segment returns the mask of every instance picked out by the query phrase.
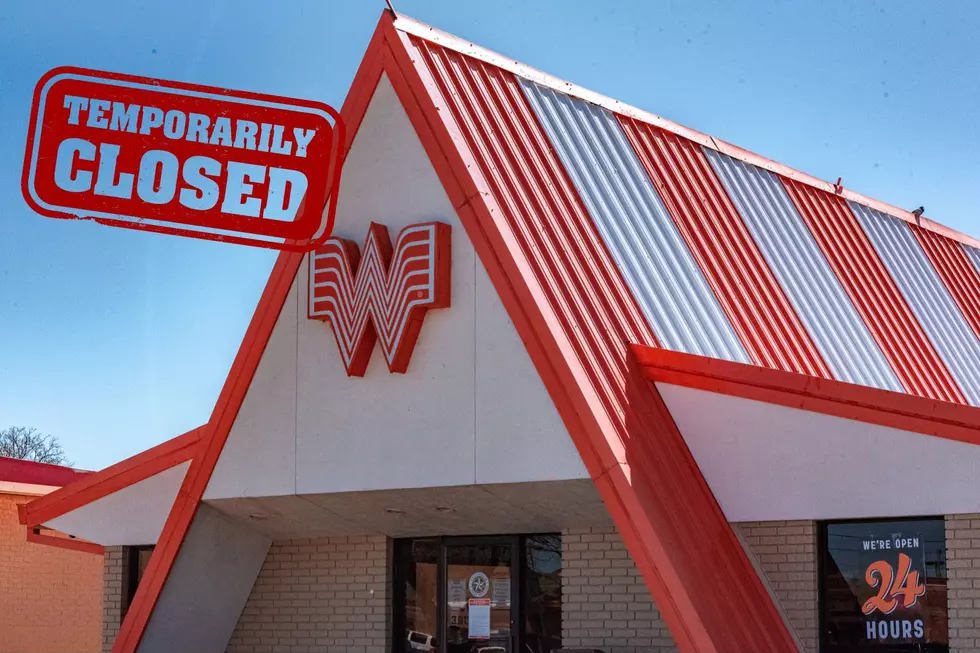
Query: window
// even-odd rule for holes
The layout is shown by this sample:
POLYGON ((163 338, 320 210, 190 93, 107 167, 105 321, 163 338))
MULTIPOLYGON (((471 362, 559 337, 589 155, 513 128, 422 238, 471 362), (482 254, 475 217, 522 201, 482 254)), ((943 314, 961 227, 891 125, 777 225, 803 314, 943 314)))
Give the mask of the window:
POLYGON ((517 536, 397 540, 395 544, 394 639, 396 651, 436 653, 547 653, 561 647, 561 539, 559 535, 517 536))
POLYGON ((525 653, 548 653, 561 647, 561 535, 538 535, 524 538, 523 613, 525 645, 522 649, 525 653))
POLYGON ((148 546, 135 546, 127 547, 127 572, 128 583, 126 587, 126 595, 124 605, 124 610, 127 610, 134 597, 140 581, 141 581, 147 567, 155 546, 150 545, 148 546))
POLYGON ((821 528, 820 585, 822 650, 828 653, 946 653, 948 649, 945 522, 942 518, 911 519, 824 523, 821 528))
POLYGON ((438 576, 439 542, 435 540, 402 540, 396 547, 396 569, 401 572, 401 577, 398 581, 401 601, 395 617, 401 616, 403 620, 402 632, 406 633, 407 643, 405 650, 430 652, 436 650, 435 634, 438 627, 438 576))

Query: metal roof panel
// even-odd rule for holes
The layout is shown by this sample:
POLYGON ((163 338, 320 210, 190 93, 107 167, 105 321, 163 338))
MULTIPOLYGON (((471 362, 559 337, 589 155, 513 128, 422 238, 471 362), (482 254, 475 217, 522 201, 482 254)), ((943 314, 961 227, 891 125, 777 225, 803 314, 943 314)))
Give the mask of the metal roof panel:
MULTIPOLYGON (((397 35, 406 52, 399 62, 419 75, 414 91, 428 109, 413 124, 424 131, 431 124, 439 143, 427 146, 438 156, 452 157, 454 171, 469 177, 480 192, 457 205, 485 263, 548 386, 579 449, 681 649, 714 650, 733 645, 743 650, 795 651, 793 639, 714 498, 655 387, 643 377, 628 344, 655 340, 599 232, 598 221, 585 210, 583 199, 517 79, 508 72, 416 37, 397 35), (596 458, 607 460, 611 450, 619 460, 596 469, 596 458)), ((628 186, 647 176, 625 171, 620 182, 628 186)), ((619 127, 609 114, 583 118, 619 127)))
POLYGON ((699 145, 658 128, 621 117, 620 123, 659 195, 754 363, 766 367, 782 369, 831 379, 831 372, 770 269, 699 145))
POLYGON ((777 176, 770 172, 708 149, 707 157, 716 171, 773 271, 837 379, 887 390, 902 391, 901 384, 819 248, 813 236, 799 215, 777 176))
POLYGON ((891 216, 854 202, 848 202, 900 290, 971 405, 980 406, 980 343, 912 232, 910 225, 891 216))
POLYGON ((971 261, 970 252, 973 248, 943 237, 933 232, 922 229, 917 226, 910 226, 913 233, 957 305, 976 335, 980 336, 980 272, 971 261))
MULTIPOLYGON (((855 201, 911 223, 917 220, 909 211, 828 182, 707 134, 561 79, 520 62, 406 16, 400 13, 395 21, 397 29, 507 71, 519 77, 606 109, 616 114, 632 118, 661 128, 715 150, 818 190, 838 193, 842 198, 855 201)), ((924 227, 948 238, 980 248, 979 240, 923 217, 919 220, 924 227)))
POLYGON ((655 333, 664 346, 673 350, 747 363, 750 359, 632 148, 615 117, 609 111, 519 78, 521 87, 577 189, 607 247, 655 333))
POLYGON ((954 402, 966 403, 962 393, 897 287, 845 200, 840 196, 783 178, 782 184, 802 219, 906 391, 924 397, 954 402))

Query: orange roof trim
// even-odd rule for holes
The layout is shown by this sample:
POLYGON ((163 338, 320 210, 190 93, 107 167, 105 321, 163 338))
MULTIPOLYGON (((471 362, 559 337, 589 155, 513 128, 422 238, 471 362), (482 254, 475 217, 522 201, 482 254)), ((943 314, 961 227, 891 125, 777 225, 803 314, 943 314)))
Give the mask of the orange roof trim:
POLYGON ((653 381, 670 384, 805 410, 902 430, 980 445, 980 408, 789 372, 633 344, 632 349, 646 376, 653 381))
POLYGON ((43 534, 39 532, 35 529, 29 528, 27 532, 26 538, 28 542, 91 554, 98 555, 104 555, 105 550, 103 546, 90 542, 67 537, 61 537, 43 534))
POLYGON ((20 515, 21 523, 30 527, 39 525, 191 459, 205 427, 199 427, 186 433, 95 473, 87 473, 68 485, 23 505, 20 515))
MULTIPOLYGON (((193 458, 156 546, 112 648, 112 653, 136 653, 155 606, 195 516, 220 455, 258 366, 295 276, 303 259, 302 253, 282 252, 277 258, 208 422, 208 430, 193 458)), ((357 133, 384 67, 384 37, 379 23, 340 113, 346 128, 343 150, 345 157, 357 133)))
POLYGON ((0 481, 28 485, 59 487, 69 484, 91 472, 53 464, 0 456, 0 481))

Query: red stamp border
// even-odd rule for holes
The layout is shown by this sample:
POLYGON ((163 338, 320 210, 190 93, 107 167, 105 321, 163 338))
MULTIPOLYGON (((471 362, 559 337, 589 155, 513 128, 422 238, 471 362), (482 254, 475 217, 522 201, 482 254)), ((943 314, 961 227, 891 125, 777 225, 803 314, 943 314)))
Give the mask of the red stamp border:
MULTIPOLYGON (((24 199, 33 210, 43 216, 59 219, 91 220, 104 225, 285 251, 302 252, 310 251, 321 245, 330 237, 334 224, 346 139, 344 123, 339 111, 324 103, 269 94, 243 91, 71 66, 60 66, 49 71, 39 79, 34 90, 21 182, 21 188, 24 199), (83 211, 60 210, 43 206, 36 201, 31 182, 31 173, 35 164, 33 154, 38 127, 39 111, 49 83, 63 75, 78 75, 98 81, 118 81, 154 86, 166 91, 191 91, 226 98, 282 104, 284 109, 299 107, 320 111, 329 116, 334 122, 324 207, 313 208, 324 216, 319 233, 311 240, 303 242, 278 242, 251 237, 237 233, 217 233, 205 230, 196 230, 187 225, 174 226, 133 216, 104 217, 85 215, 83 211)), ((305 198, 298 211, 306 211, 305 198)))

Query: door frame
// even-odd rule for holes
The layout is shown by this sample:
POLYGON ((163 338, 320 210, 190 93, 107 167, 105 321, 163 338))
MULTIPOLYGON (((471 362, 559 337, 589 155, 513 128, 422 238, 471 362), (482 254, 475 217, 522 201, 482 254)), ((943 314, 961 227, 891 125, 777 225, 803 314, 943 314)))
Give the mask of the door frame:
POLYGON ((522 575, 524 556, 522 537, 518 535, 489 535, 485 536, 451 536, 408 538, 396 540, 393 558, 392 581, 392 649, 397 653, 408 653, 405 638, 405 564, 403 542, 426 540, 437 543, 437 637, 438 653, 447 653, 446 628, 448 600, 446 547, 451 546, 506 545, 511 546, 511 612, 510 639, 511 653, 520 653, 523 642, 523 580, 522 575))

